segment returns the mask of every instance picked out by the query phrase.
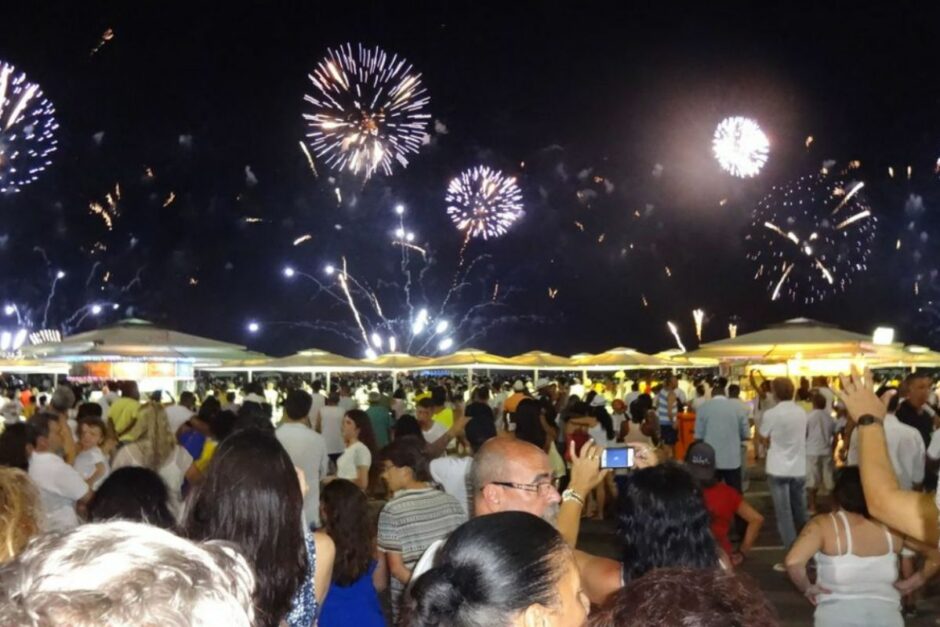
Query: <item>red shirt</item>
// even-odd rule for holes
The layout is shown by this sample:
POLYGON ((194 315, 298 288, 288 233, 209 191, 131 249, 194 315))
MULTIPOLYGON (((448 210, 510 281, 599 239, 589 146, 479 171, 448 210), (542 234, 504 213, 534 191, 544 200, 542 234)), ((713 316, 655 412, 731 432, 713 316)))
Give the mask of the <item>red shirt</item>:
POLYGON ((728 537, 728 532, 734 519, 734 515, 742 501, 742 495, 733 488, 722 482, 717 483, 703 490, 705 505, 711 517, 710 527, 713 535, 721 548, 730 556, 733 550, 728 537))

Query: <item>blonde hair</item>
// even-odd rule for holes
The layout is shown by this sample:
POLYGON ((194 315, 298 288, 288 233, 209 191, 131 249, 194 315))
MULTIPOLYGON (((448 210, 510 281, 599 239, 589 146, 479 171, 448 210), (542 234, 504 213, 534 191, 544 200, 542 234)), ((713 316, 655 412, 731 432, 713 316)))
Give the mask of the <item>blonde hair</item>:
POLYGON ((157 471, 167 462, 177 445, 176 440, 170 429, 165 409, 161 404, 152 402, 140 405, 136 419, 139 427, 139 438, 136 443, 144 459, 144 464, 152 470, 157 471))
POLYGON ((7 467, 0 467, 0 564, 9 561, 21 552, 32 537, 39 533, 41 521, 38 492, 26 473, 17 468, 7 467))

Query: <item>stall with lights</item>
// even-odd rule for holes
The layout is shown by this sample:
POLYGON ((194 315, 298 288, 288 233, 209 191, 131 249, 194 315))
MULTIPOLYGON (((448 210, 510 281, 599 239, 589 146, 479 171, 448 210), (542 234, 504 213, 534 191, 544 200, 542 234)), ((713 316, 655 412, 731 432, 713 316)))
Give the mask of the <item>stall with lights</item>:
POLYGON ((107 327, 66 337, 59 341, 43 342, 21 348, 24 355, 47 362, 67 363, 69 379, 78 382, 125 380, 137 380, 141 392, 164 390, 174 393, 194 387, 194 370, 203 367, 219 366, 227 362, 256 358, 264 360, 265 356, 247 351, 245 347, 162 328, 141 319, 127 319, 107 327))

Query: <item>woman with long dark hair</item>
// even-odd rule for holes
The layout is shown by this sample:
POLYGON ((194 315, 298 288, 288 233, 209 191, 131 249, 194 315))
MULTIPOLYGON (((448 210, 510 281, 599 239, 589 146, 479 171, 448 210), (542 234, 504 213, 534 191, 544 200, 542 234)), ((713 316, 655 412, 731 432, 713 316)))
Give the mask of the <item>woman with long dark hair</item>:
MULTIPOLYGON (((336 462, 336 478, 351 480, 365 492, 369 489, 373 473, 371 471, 377 452, 376 443, 371 422, 366 412, 354 408, 345 414, 342 424, 342 434, 345 444, 345 449, 336 462)), ((328 481, 334 478, 330 477, 328 481)))
POLYGON ((318 622, 321 627, 353 625, 360 627, 384 627, 385 623, 379 602, 377 592, 383 591, 387 585, 388 576, 384 556, 379 553, 376 544, 376 525, 369 511, 367 497, 355 484, 348 480, 336 479, 322 489, 320 509, 324 530, 333 540, 336 548, 330 588, 318 622))
POLYGON ((290 627, 315 624, 318 608, 328 589, 334 557, 334 544, 327 534, 305 532, 303 524, 303 496, 298 475, 287 453, 270 431, 257 429, 245 429, 233 433, 218 446, 203 483, 196 488, 188 500, 182 525, 183 535, 195 540, 225 540, 235 543, 254 565, 257 581, 254 597, 259 627, 276 627, 283 621, 290 627))
POLYGON ((599 605, 603 604, 611 593, 621 588, 625 583, 640 577, 653 569, 671 567, 706 568, 718 568, 720 552, 710 529, 711 518, 705 506, 701 488, 688 471, 675 461, 636 470, 629 478, 624 489, 620 492, 618 533, 623 548, 621 561, 578 554, 579 565, 586 591, 592 602, 599 605))

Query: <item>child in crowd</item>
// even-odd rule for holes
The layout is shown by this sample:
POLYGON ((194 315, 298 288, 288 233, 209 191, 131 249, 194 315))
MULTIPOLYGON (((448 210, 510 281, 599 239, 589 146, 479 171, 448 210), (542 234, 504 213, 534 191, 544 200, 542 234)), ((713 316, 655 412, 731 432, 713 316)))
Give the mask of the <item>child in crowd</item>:
MULTIPOLYGON (((108 462, 100 447, 104 441, 105 431, 105 426, 101 416, 87 415, 82 417, 78 424, 79 446, 80 452, 76 457, 74 463, 75 468, 88 484, 90 489, 97 490, 108 475, 110 471, 108 462)), ((100 413, 100 405, 88 403, 99 408, 100 413)))

